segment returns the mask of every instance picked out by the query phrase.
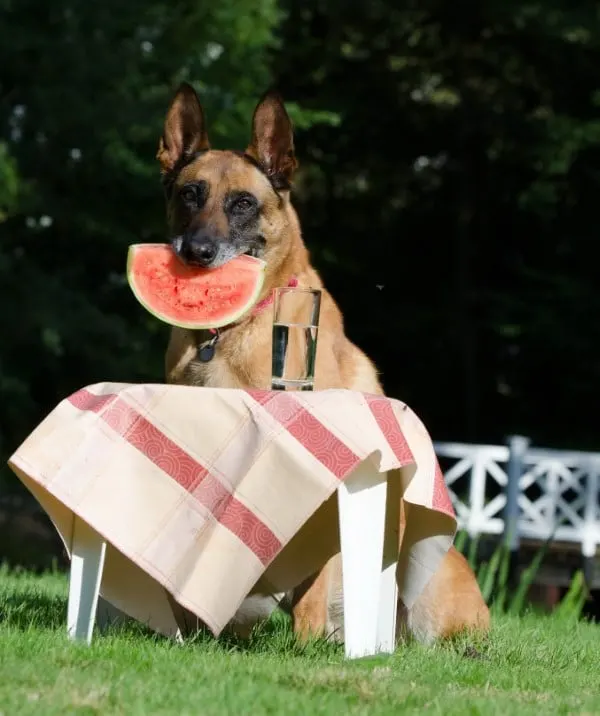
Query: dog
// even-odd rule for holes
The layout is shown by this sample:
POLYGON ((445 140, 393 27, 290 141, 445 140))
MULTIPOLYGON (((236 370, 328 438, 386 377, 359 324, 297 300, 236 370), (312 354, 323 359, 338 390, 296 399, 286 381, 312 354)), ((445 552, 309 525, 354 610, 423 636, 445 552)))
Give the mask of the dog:
MULTIPOLYGON (((279 94, 267 91, 254 110, 250 143, 244 152, 216 150, 210 148, 204 112, 194 88, 183 82, 170 103, 157 153, 166 199, 168 238, 175 254, 186 264, 213 269, 244 253, 263 259, 266 263, 262 300, 267 302, 274 288, 292 284, 322 290, 314 390, 339 388, 383 395, 376 368, 369 358, 345 336, 342 313, 313 268, 290 197, 293 177, 297 168, 292 125, 279 94)), ((221 388, 271 388, 272 305, 215 334, 172 328, 165 361, 166 377, 168 383, 221 388)), ((461 554, 453 546, 411 610, 398 605, 398 637, 411 636, 425 643, 466 630, 488 631, 490 615, 471 569, 461 554)), ((338 553, 322 569, 281 602, 289 604, 295 633, 301 639, 342 633, 342 600, 341 559, 338 553)), ((279 595, 254 594, 247 598, 231 625, 240 633, 247 633, 255 622, 269 615, 280 603, 279 595)))

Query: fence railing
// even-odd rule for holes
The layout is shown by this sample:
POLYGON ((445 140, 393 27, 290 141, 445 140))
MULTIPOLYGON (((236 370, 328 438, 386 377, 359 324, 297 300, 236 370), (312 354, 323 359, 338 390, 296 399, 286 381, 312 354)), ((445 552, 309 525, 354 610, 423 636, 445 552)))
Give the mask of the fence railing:
POLYGON ((505 446, 452 443, 434 443, 435 448, 457 516, 460 527, 472 535, 507 535, 511 550, 518 549, 521 538, 544 540, 553 537, 555 541, 579 544, 583 557, 593 557, 600 542, 600 453, 579 452, 532 448, 529 439, 521 436, 511 436, 505 446))

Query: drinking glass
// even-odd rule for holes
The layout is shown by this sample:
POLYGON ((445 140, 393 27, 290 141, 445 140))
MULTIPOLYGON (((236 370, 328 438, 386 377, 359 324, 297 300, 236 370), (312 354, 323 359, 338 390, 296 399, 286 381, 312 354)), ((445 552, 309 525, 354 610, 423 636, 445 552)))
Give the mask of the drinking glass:
POLYGON ((314 389, 314 377, 321 298, 321 290, 292 287, 275 288, 274 303, 274 314, 272 348, 272 390, 293 390, 310 391, 314 389))

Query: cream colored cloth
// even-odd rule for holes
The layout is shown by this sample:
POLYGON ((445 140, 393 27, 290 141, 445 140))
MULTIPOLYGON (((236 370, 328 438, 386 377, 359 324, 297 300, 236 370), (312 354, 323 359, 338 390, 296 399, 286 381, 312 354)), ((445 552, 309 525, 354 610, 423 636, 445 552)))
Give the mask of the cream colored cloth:
POLYGON ((390 472, 390 494, 403 494, 408 507, 399 571, 400 597, 411 606, 451 545, 457 523, 429 436, 420 420, 403 402, 344 390, 309 392, 252 391, 163 385, 100 383, 81 390, 59 404, 22 444, 9 461, 10 466, 46 510, 70 553, 75 514, 92 527, 108 542, 101 595, 125 613, 168 635, 177 629, 168 594, 202 620, 218 635, 249 593, 266 590, 285 591, 319 569, 339 548, 336 488, 362 461, 369 460, 379 472, 390 472))

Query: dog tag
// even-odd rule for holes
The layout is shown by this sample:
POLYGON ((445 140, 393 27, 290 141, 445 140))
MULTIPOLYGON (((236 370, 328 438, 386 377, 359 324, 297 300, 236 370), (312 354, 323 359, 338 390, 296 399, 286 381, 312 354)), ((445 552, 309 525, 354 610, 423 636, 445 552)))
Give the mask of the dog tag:
POLYGON ((211 361, 214 356, 215 352, 215 346, 211 343, 207 343, 200 347, 198 353, 198 357, 201 362, 207 362, 211 361))
POLYGON ((208 341, 202 344, 199 348, 197 353, 198 359, 202 362, 210 362, 213 358, 215 354, 216 348, 216 344, 220 335, 217 331, 214 336, 208 341))

